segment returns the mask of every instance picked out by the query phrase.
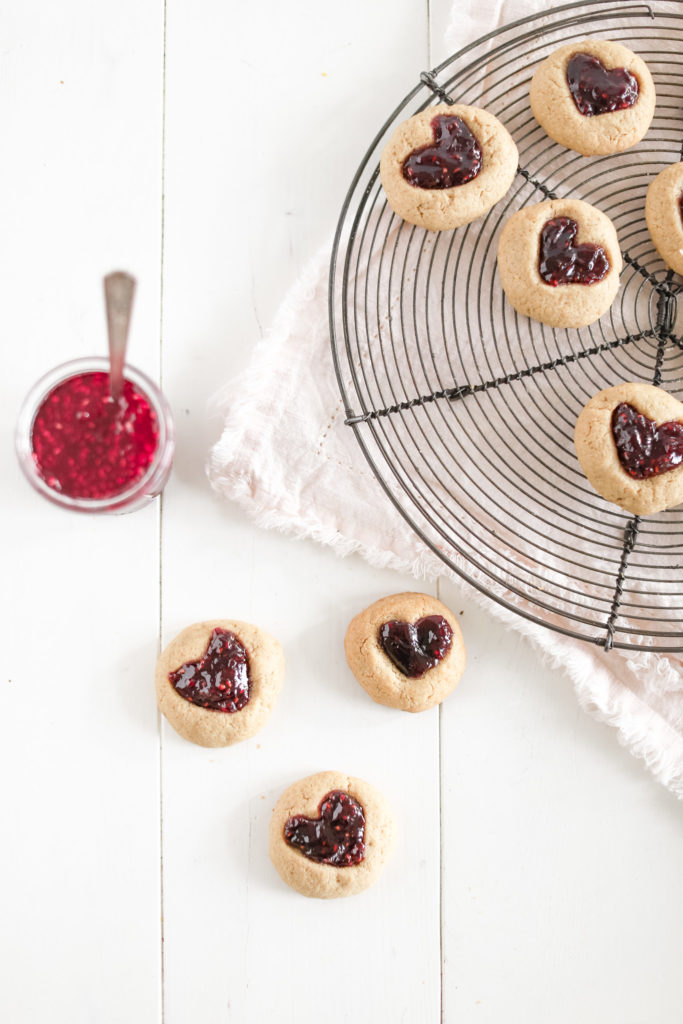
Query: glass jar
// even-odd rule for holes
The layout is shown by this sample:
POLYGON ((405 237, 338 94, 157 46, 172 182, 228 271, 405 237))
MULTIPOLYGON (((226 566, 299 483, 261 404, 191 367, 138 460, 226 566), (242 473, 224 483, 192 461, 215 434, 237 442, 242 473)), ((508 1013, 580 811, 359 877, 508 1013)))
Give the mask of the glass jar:
POLYGON ((40 473, 34 453, 34 425, 38 414, 49 395, 68 380, 92 373, 109 374, 109 360, 104 357, 84 357, 57 366, 38 381, 27 395, 20 410, 15 437, 16 449, 20 465, 27 479, 36 490, 50 501, 65 508, 88 513, 128 513, 147 505, 163 488, 169 477, 174 453, 174 429, 170 406, 161 391, 144 373, 129 365, 125 365, 124 378, 148 403, 156 418, 158 433, 156 448, 142 475, 109 496, 95 498, 89 497, 73 497, 48 483, 40 473))

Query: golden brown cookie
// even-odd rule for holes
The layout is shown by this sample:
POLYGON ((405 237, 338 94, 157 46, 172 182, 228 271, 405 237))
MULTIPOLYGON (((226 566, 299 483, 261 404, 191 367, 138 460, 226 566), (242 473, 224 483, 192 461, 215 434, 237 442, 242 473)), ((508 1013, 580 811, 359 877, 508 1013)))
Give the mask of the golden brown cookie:
POLYGON ((683 218, 681 206, 681 200, 683 196, 683 161, 669 166, 652 181, 648 187, 645 212, 648 229, 655 247, 664 261, 678 274, 683 274, 683 218))
POLYGON ((178 733, 186 739, 205 747, 227 746, 253 736, 268 719, 282 686, 284 675, 284 655, 280 644, 260 628, 236 620, 213 620, 194 624, 181 631, 161 653, 156 665, 155 684, 159 709, 178 733))
POLYGON ((530 88, 530 104, 534 116, 550 137, 562 145, 585 155, 611 154, 623 151, 639 142, 648 130, 654 114, 656 97, 654 84, 646 63, 630 50, 620 44, 598 39, 587 39, 561 46, 540 64, 533 75, 530 88))
POLYGON ((296 891, 306 896, 325 899, 354 895, 366 889, 376 881, 393 851, 395 836, 394 814, 382 794, 367 782, 335 771, 326 771, 305 778, 291 785, 278 800, 273 812, 270 828, 270 857, 283 880, 296 891))
POLYGON ((591 324, 609 309, 618 291, 622 260, 617 234, 610 219, 596 208, 580 200, 555 199, 521 209, 506 222, 500 237, 498 249, 498 266, 502 287, 509 302, 519 313, 555 327, 581 327, 591 324), (600 273, 604 275, 592 283, 576 283, 600 273), (570 259, 576 259, 573 268, 566 264, 570 259), (597 246, 602 250, 602 256, 593 252, 597 246), (568 222, 554 227, 561 218, 568 222))
POLYGON ((649 515, 680 504, 683 500, 683 404, 658 387, 642 383, 624 383, 601 391, 588 402, 579 415, 575 430, 575 447, 582 470, 595 490, 606 499, 637 515, 649 515))
POLYGON ((432 231, 449 230, 466 224, 483 215, 505 195, 514 179, 518 162, 517 148, 512 138, 499 120, 484 110, 471 106, 439 104, 428 108, 399 125, 383 150, 380 165, 381 180, 390 206, 404 220, 432 231), (430 182, 429 188, 416 183, 422 176, 430 182), (444 188, 445 183, 464 178, 469 179, 444 188), (424 150, 417 160, 416 150, 424 150), (468 177, 478 167, 474 177, 468 177))
POLYGON ((345 650, 348 664, 359 683, 377 703, 411 712, 423 711, 442 702, 459 682, 465 668, 466 656, 462 634, 455 616, 446 606, 430 595, 407 592, 382 598, 357 615, 351 622, 345 635, 345 650))

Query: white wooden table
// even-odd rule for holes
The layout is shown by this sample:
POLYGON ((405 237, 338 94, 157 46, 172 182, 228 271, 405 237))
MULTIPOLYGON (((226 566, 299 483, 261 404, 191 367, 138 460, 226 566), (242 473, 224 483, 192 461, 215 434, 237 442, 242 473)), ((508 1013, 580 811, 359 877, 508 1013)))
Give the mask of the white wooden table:
POLYGON ((382 594, 413 587, 415 582, 259 529, 209 493, 203 463, 221 424, 206 413, 209 396, 242 367, 298 271, 332 230, 343 195, 368 140, 420 71, 442 59, 447 0, 397 0, 231 4, 214 0, 120 1, 115 5, 66 0, 60 4, 5 4, 2 16, 2 322, 5 362, 2 385, 4 513, 3 606, 0 1019, 7 1024, 153 1024, 288 1021, 532 1024, 679 1024, 683 1018, 683 831, 680 806, 616 741, 614 733, 581 713, 567 679, 542 667, 523 641, 501 630, 444 584, 439 595, 461 614, 470 660, 463 684, 442 708, 416 717, 390 712, 370 702, 345 666, 341 637, 352 614, 382 594), (60 511, 32 493, 17 467, 10 438, 21 398, 38 375, 64 359, 106 351, 100 277, 119 265, 138 275, 130 360, 160 380, 173 405, 179 435, 175 470, 161 502, 126 518, 86 518, 60 511), (206 751, 180 740, 157 716, 151 675, 159 646, 192 620, 224 616, 253 620, 281 639, 289 662, 285 689, 270 724, 255 740, 228 750, 206 751), (401 832, 397 853, 378 885, 360 898, 332 903, 307 901, 285 888, 267 858, 267 827, 274 800, 295 778, 332 766, 365 777, 383 790, 395 806, 401 832))

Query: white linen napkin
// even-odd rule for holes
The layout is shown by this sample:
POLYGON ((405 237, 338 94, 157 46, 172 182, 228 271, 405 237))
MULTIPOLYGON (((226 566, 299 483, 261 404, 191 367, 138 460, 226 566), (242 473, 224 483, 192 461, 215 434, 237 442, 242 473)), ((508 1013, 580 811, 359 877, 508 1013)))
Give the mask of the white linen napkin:
MULTIPOLYGON (((351 430, 343 425, 344 411, 330 357, 327 294, 330 250, 327 246, 310 263, 285 300, 270 331, 256 349, 251 366, 225 390, 229 397, 223 434, 211 453, 208 471, 214 490, 246 509, 259 525, 325 543, 341 554, 357 552, 373 564, 428 578, 453 574, 409 528, 386 498, 366 463, 351 430)), ((464 592, 505 625, 526 635, 546 661, 570 675, 583 708, 616 728, 621 742, 643 759, 656 777, 683 800, 683 666, 679 660, 645 652, 603 651, 555 633, 510 612, 461 582, 464 592)), ((537 0, 455 0, 446 42, 453 51, 500 25, 547 8, 537 0)))

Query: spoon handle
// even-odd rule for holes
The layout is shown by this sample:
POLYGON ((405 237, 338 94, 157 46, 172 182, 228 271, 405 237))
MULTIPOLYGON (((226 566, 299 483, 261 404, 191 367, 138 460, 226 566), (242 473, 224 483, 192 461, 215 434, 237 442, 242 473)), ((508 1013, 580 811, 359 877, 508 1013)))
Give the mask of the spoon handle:
POLYGON ((121 270, 109 274, 104 279, 104 285, 110 360, 110 391, 113 399, 117 400, 121 394, 126 351, 132 307, 136 284, 136 279, 121 270))

